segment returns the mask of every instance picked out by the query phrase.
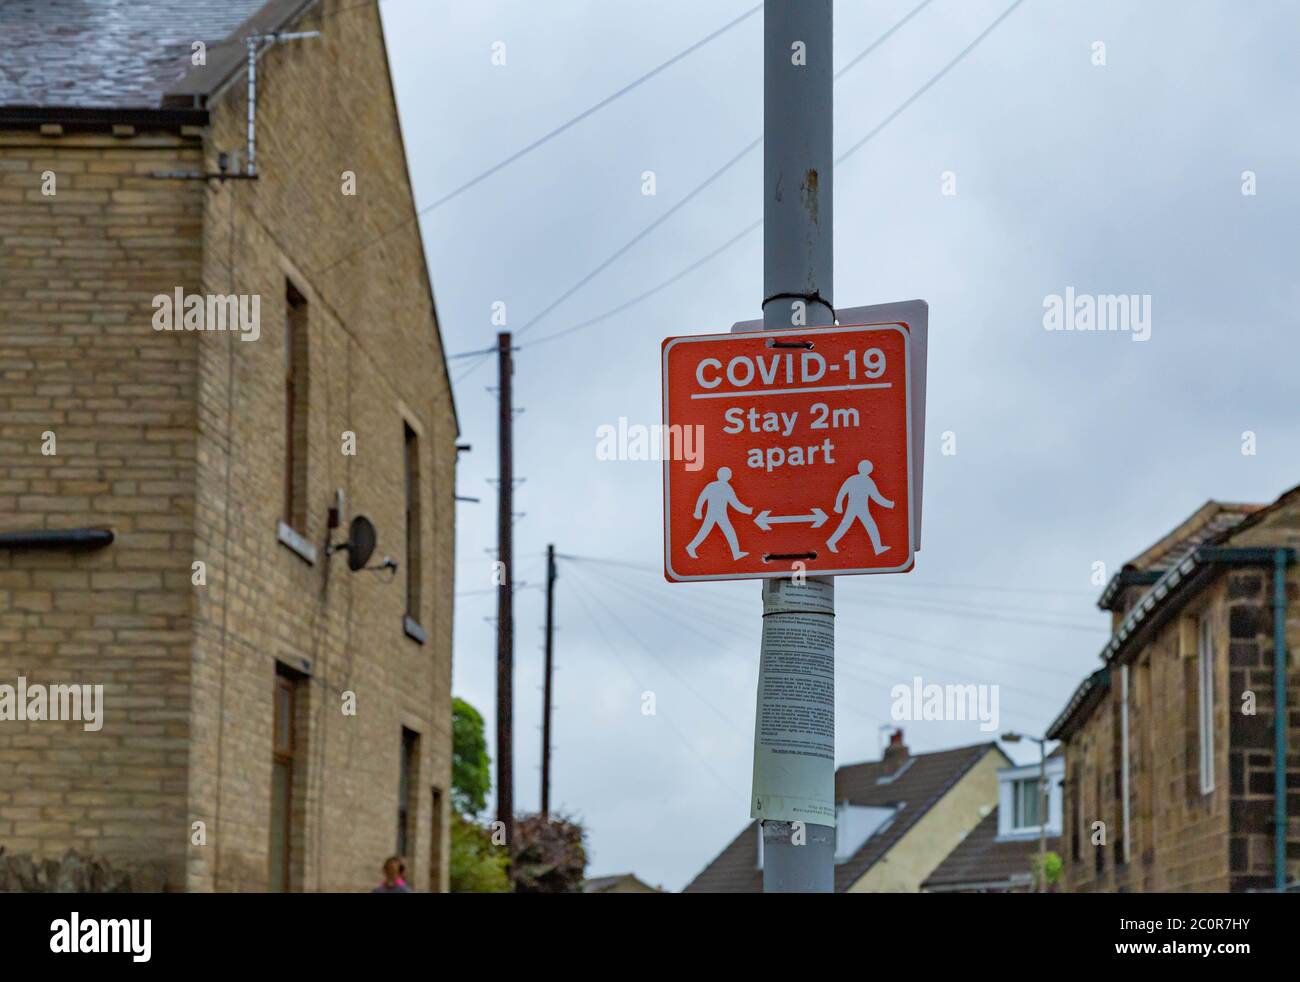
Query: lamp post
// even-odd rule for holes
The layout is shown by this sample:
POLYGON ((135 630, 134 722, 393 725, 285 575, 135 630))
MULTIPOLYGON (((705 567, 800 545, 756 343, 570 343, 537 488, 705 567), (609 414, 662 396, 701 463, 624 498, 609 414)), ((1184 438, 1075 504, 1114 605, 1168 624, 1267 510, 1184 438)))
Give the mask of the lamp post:
POLYGON ((1040 751, 1039 786, 1039 821, 1040 833, 1039 868, 1037 878, 1037 892, 1045 892, 1046 886, 1046 829, 1048 794, 1045 766, 1047 739, 1010 731, 1002 735, 1002 741, 1009 743, 1016 743, 1026 739, 1037 743, 1040 751))

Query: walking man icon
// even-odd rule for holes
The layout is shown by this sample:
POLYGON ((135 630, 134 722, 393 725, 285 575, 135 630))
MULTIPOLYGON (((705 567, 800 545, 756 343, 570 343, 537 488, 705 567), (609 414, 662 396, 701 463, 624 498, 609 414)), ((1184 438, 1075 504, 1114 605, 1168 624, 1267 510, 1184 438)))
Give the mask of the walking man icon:
POLYGON ((878 529, 870 513, 870 505, 873 501, 885 508, 893 509, 894 503, 883 497, 870 475, 874 467, 869 460, 859 462, 857 473, 845 480, 838 493, 834 509, 837 513, 844 511, 844 516, 840 524, 827 542, 827 547, 832 553, 837 552, 836 544, 853 525, 854 520, 859 520, 867 532, 877 556, 888 550, 889 546, 882 545, 878 529))
POLYGON ((693 559, 698 557, 696 551, 716 525, 721 529, 731 549, 733 560, 739 560, 749 554, 740 550, 737 537, 728 515, 728 508, 732 507, 744 514, 752 514, 752 508, 741 503, 729 483, 732 473, 728 467, 718 468, 716 480, 707 484, 697 500, 694 511, 694 519, 701 520, 703 510, 703 523, 693 540, 686 547, 686 551, 693 559))

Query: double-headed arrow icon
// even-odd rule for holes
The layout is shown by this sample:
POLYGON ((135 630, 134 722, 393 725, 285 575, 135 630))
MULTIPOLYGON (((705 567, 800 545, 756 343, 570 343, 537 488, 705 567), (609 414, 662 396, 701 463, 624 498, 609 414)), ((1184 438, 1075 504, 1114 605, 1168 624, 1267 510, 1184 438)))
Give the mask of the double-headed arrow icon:
POLYGON ((769 510, 764 510, 755 516, 754 522, 761 530, 766 531, 770 530, 771 526, 777 524, 811 523, 811 528, 818 528, 826 522, 828 516, 821 508, 813 507, 811 514, 805 515, 783 516, 772 516, 769 510))

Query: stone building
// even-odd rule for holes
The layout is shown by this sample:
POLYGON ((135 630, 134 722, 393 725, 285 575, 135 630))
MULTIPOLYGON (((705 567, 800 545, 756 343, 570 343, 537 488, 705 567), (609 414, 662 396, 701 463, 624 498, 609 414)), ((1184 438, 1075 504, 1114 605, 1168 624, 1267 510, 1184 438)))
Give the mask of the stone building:
POLYGON ((1064 879, 1067 891, 1241 891, 1294 883, 1300 871, 1300 672, 1293 654, 1300 642, 1300 578, 1295 565, 1300 539, 1300 491, 1297 487, 1267 506, 1210 502, 1120 570, 1104 590, 1098 605, 1112 615, 1112 638, 1101 653, 1102 666, 1081 684, 1047 734, 1065 747, 1064 879))
POLYGON ((51 0, 7 5, 0 59, 0 844, 11 854, 55 859, 71 848, 130 870, 136 890, 351 890, 373 887, 389 854, 406 856, 408 880, 416 890, 447 888, 456 415, 408 175, 377 5, 350 0, 105 0, 96 4, 51 0), (99 725, 5 712, 5 687, 103 686, 99 725), (351 571, 352 552, 334 550, 358 515, 373 522, 378 542, 368 570, 351 571), (249 180, 248 36, 317 31, 319 36, 256 42, 255 167, 249 180))

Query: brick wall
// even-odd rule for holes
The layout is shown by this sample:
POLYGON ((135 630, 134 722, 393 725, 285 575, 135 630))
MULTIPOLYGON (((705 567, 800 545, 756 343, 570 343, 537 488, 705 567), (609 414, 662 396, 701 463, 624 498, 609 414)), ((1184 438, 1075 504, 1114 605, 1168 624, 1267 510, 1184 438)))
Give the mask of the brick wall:
MULTIPOLYGON (((1274 749, 1274 571, 1270 565, 1236 574, 1230 593, 1232 605, 1239 611, 1231 623, 1232 638, 1230 686, 1233 703, 1231 777, 1234 793, 1233 811, 1232 868, 1234 888, 1272 887, 1274 855, 1273 835, 1274 749), (1239 712, 1244 691, 1254 692, 1258 713, 1252 717, 1239 712)), ((1286 782, 1287 794, 1287 872, 1290 879, 1300 878, 1300 657, 1300 569, 1292 565, 1286 575, 1286 680, 1288 701, 1286 782)), ((1280 506, 1231 538, 1231 546, 1300 549, 1300 500, 1288 492, 1280 506)))
POLYGON ((13 853, 59 854, 68 848, 121 858, 145 888, 180 888, 184 882, 190 636, 189 577, 195 485, 195 384, 198 353, 185 337, 152 331, 152 296, 180 287, 197 290, 201 276, 202 186, 151 179, 151 171, 195 168, 200 158, 197 141, 168 135, 43 137, 33 132, 0 133, 0 530, 108 527, 117 536, 112 546, 93 553, 0 550, 0 684, 15 685, 20 674, 31 682, 104 684, 104 727, 87 733, 79 723, 0 721, 0 843, 13 853), (53 196, 41 193, 44 172, 54 174, 53 196), (54 433, 54 455, 42 453, 45 432, 54 433))
MULTIPOLYGON (((1099 874, 1089 832, 1093 820, 1106 821, 1108 838, 1121 833, 1118 783, 1110 764, 1122 683, 1121 666, 1112 665, 1110 693, 1067 740, 1067 818, 1083 821, 1080 859, 1065 855, 1068 890, 1222 891, 1272 887, 1274 878, 1274 595, 1271 565, 1219 567, 1141 649, 1128 656, 1130 852, 1128 866, 1118 865, 1116 851, 1107 849, 1099 874), (1214 640, 1214 791, 1201 793, 1200 774, 1197 620, 1209 616, 1214 640), (1254 698, 1254 714, 1244 712, 1247 692, 1254 698)), ((1288 814, 1287 857, 1289 878, 1300 877, 1300 677, 1295 651, 1300 644, 1300 572, 1293 567, 1287 574, 1288 720, 1287 802, 1288 814)), ((1234 547, 1300 547, 1300 502, 1288 501, 1223 544, 1234 547)))
POLYGON ((17 680, 104 682, 108 721, 98 734, 58 723, 0 723, 0 800, 0 845, 48 856, 72 846, 126 863, 144 886, 257 891, 269 885, 273 695, 278 664, 301 672, 291 885, 306 890, 356 890, 377 883, 381 861, 396 849, 401 728, 420 734, 407 879, 418 889, 446 889, 447 865, 431 870, 431 856, 449 854, 451 636, 456 424, 375 11, 323 18, 318 7, 297 27, 326 31, 322 39, 273 48, 259 64, 259 181, 220 183, 150 179, 152 171, 215 169, 217 152, 244 148, 243 79, 213 99, 211 129, 196 136, 80 137, 0 136, 0 529, 108 525, 118 541, 96 553, 0 552, 0 684, 17 680), (310 562, 277 539, 283 511, 286 281, 308 300, 304 540, 317 552, 310 562), (152 331, 152 297, 182 287, 187 293, 259 295, 262 337, 152 331), (403 423, 419 434, 424 563, 417 620, 428 636, 421 644, 406 632, 403 423), (346 496, 346 516, 366 514, 379 530, 375 562, 390 554, 404 567, 396 574, 348 571, 344 555, 325 559, 326 514, 337 488, 346 496), (55 198, 39 194, 43 169, 59 174, 55 198), (41 456, 41 433, 57 432, 58 456, 41 456), (356 173, 357 195, 341 194, 344 170, 356 173), (343 454, 343 431, 356 433, 356 456, 343 454), (194 561, 205 563, 206 584, 190 583, 194 561), (206 842, 193 842, 192 822, 204 822, 206 842), (356 716, 343 713, 344 694, 355 695, 356 716))
POLYGON ((1109 692, 1067 743, 1067 791, 1071 819, 1082 819, 1078 859, 1067 850, 1065 877, 1069 892, 1228 891, 1228 817, 1232 801, 1225 770, 1228 759, 1228 713, 1226 580, 1220 577, 1127 659, 1127 677, 1121 664, 1112 665, 1109 692), (1214 791, 1201 795, 1199 781, 1198 696, 1195 619, 1207 611, 1212 619, 1215 641, 1215 768, 1218 779, 1214 791), (1124 848, 1122 714, 1126 677, 1128 709, 1128 849, 1124 848), (1093 822, 1105 822, 1105 846, 1093 844, 1093 822))
MULTIPOLYGON (((262 337, 250 343, 216 335, 199 336, 197 556, 209 564, 209 583, 197 599, 190 811, 219 829, 215 845, 190 847, 189 874, 194 888, 264 889, 267 871, 273 682, 276 660, 306 672, 305 780, 295 791, 305 812, 300 884, 306 889, 343 890, 378 881, 380 862, 395 850, 402 726, 421 736, 408 878, 418 889, 428 889, 433 828, 439 828, 439 854, 446 857, 450 774, 450 672, 455 422, 404 161, 375 12, 355 11, 323 21, 317 11, 297 26, 325 31, 322 38, 274 48, 259 63, 258 181, 214 186, 205 197, 203 282, 206 292, 262 296, 262 337), (313 564, 277 541, 277 524, 283 513, 286 280, 306 299, 308 340, 305 538, 318 550, 313 564), (402 629, 406 609, 403 423, 417 431, 420 449, 423 575, 418 621, 429 635, 421 645, 402 629), (326 519, 336 488, 345 492, 347 516, 364 513, 379 529, 375 562, 390 554, 403 565, 397 575, 348 571, 344 555, 325 559, 326 519), (356 173, 357 195, 342 194, 343 171, 356 173), (223 709, 239 713, 239 727, 218 727, 223 709), (357 715, 341 712, 344 692, 356 693, 357 715), (343 432, 356 433, 356 456, 343 454, 343 432), (441 791, 441 815, 431 815, 434 787, 441 791)), ((232 87, 214 111, 208 155, 244 147, 243 84, 232 87)), ((445 862, 437 886, 446 886, 445 862)))

